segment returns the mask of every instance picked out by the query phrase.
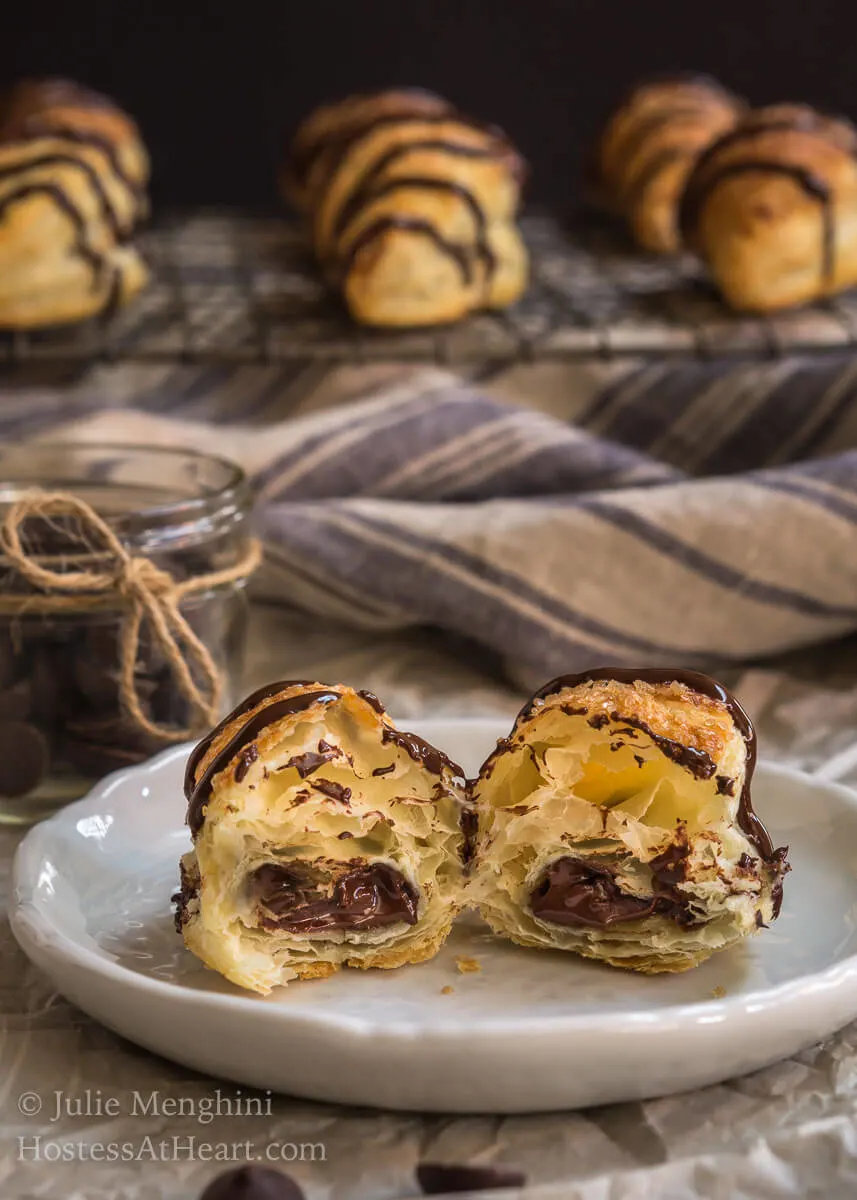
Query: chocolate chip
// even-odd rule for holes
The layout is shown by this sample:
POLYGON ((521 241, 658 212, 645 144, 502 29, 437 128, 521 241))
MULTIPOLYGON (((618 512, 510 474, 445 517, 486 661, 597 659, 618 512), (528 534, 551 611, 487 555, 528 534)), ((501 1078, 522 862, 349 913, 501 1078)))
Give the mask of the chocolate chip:
MULTIPOLYGON (((170 744, 170 738, 144 732, 125 709, 120 686, 123 616, 119 611, 77 612, 71 608, 60 615, 26 614, 0 627, 0 728, 11 726, 19 732, 20 744, 12 744, 8 732, 0 732, 4 761, 0 766, 0 794, 20 796, 43 781, 48 787, 54 779, 65 794, 112 771, 138 763, 170 744)), ((141 627, 134 676, 136 697, 146 718, 157 727, 188 727, 196 717, 179 688, 172 668, 148 621, 141 627)), ((246 603, 239 590, 222 589, 198 598, 188 606, 187 617, 226 674, 231 676, 240 662, 246 621, 246 603)), ((73 522, 50 524, 40 520, 28 523, 29 549, 68 560, 70 556, 91 554, 93 549, 82 542, 73 522)), ((221 549, 219 537, 210 550, 200 551, 192 564, 188 545, 154 557, 156 564, 172 572, 180 558, 190 575, 215 570, 221 549)), ((5 591, 29 591, 16 572, 6 571, 2 580, 5 591)))
POLYGON ((26 720, 30 715, 32 707, 32 689, 30 679, 22 678, 13 683, 0 693, 0 720, 26 720))
POLYGON ((527 1177, 521 1172, 503 1168, 423 1163, 417 1167, 417 1179, 424 1195, 439 1195, 524 1186, 527 1177))
POLYGON ((210 1182, 201 1194, 199 1200, 305 1200, 303 1191, 293 1179, 279 1171, 273 1169, 254 1166, 242 1166, 223 1173, 210 1182))
POLYGON ((34 789, 42 780, 47 770, 49 759, 48 749, 44 736, 35 726, 21 721, 5 721, 0 724, 0 795, 7 797, 19 797, 34 789))

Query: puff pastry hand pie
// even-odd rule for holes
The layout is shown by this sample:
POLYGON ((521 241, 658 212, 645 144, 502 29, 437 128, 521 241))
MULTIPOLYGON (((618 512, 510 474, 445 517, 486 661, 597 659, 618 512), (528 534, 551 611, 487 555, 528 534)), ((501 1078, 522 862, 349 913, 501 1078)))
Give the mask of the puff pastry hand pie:
POLYGON ((264 993, 293 979, 328 976, 340 966, 390 968, 431 958, 444 942, 459 906, 471 831, 462 771, 443 754, 414 735, 397 730, 374 695, 312 682, 283 682, 256 691, 199 744, 189 759, 185 783, 194 848, 182 860, 177 922, 188 948, 210 967, 242 987, 264 993))
POLYGON ((698 160, 689 179, 681 207, 681 223, 687 243, 705 261, 726 301, 735 309, 764 312, 807 302, 857 284, 857 130, 845 119, 828 117, 804 105, 775 105, 756 111, 714 143, 698 160))
POLYGON ((479 831, 470 896, 494 930, 525 946, 562 949, 648 974, 688 969, 775 919, 780 907, 787 851, 775 850, 749 799, 756 747, 751 723, 737 702, 717 682, 696 673, 604 669, 557 679, 541 690, 521 712, 510 735, 485 762, 475 786, 479 831))
POLYGON ((412 326, 451 322, 479 309, 504 307, 520 297, 527 282, 527 255, 515 221, 524 169, 522 160, 501 131, 466 118, 442 98, 420 91, 398 91, 355 97, 315 111, 298 131, 282 183, 284 192, 310 214, 314 249, 329 280, 340 289, 353 316, 362 323, 381 326, 412 326))
POLYGON ((632 91, 609 120, 599 140, 592 166, 595 201, 627 222, 639 246, 654 253, 677 253, 681 247, 678 219, 679 202, 689 173, 698 157, 714 139, 734 126, 744 108, 742 101, 705 75, 662 79, 641 84, 632 91))
POLYGON ((66 80, 22 82, 0 98, 0 328, 31 329, 77 321, 108 312, 138 292, 148 278, 145 266, 129 239, 147 210, 148 159, 134 122, 107 98, 66 80))

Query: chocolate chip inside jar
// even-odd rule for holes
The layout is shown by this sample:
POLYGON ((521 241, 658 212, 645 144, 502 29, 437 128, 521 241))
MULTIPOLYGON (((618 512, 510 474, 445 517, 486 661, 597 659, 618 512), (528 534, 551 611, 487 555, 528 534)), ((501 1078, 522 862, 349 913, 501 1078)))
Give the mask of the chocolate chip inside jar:
POLYGON ((14 744, 19 752, 0 765, 0 823, 28 824, 81 795, 108 773, 134 765, 208 727, 213 709, 229 702, 240 671, 246 628, 245 581, 255 562, 247 521, 251 497, 240 469, 225 461, 185 451, 48 444, 0 450, 0 518, 5 532, 0 559, 0 746, 14 744), (178 632, 166 638, 150 607, 165 604, 168 590, 179 614, 178 632), (185 634, 199 638, 211 664, 188 650, 185 634))
POLYGON ((530 895, 530 908, 536 919, 564 926, 608 927, 618 923, 656 916, 666 917, 687 928, 700 923, 691 908, 688 899, 675 887, 675 868, 672 855, 668 853, 670 861, 659 871, 658 859, 654 860, 652 879, 654 894, 650 896, 638 896, 622 890, 617 881, 618 869, 616 865, 568 856, 561 857, 549 866, 530 895))
POLYGON ((302 934, 334 932, 367 931, 401 923, 413 926, 417 920, 419 894, 400 872, 386 863, 369 863, 359 858, 340 863, 322 862, 269 863, 255 869, 248 879, 248 892, 258 924, 265 929, 302 934))

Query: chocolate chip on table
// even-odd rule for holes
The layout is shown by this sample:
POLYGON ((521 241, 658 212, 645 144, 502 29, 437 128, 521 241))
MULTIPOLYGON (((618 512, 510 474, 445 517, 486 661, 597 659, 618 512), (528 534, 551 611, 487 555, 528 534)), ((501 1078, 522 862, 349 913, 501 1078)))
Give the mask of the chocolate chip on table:
POLYGON ((201 1194, 199 1200, 304 1200, 304 1194, 301 1188, 288 1176, 278 1170, 254 1166, 242 1166, 223 1173, 210 1182, 201 1194))
POLYGON ((49 763, 49 751, 44 735, 34 726, 22 721, 1 721, 0 726, 0 797, 21 797, 37 787, 46 774, 49 763))
POLYGON ((521 1187, 526 1183, 526 1177, 523 1173, 512 1169, 477 1166, 424 1163, 419 1165, 416 1172, 420 1187, 424 1195, 441 1195, 502 1188, 521 1187))

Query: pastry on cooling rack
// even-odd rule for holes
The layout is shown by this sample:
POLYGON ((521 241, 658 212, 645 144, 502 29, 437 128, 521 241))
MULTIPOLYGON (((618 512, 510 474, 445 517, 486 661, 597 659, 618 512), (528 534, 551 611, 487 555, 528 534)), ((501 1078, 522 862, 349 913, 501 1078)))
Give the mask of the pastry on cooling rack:
POLYGON ((857 284, 857 243, 853 237, 857 216, 857 130, 845 119, 826 116, 804 105, 775 105, 751 113, 739 125, 712 144, 695 165, 682 200, 681 223, 686 242, 704 260, 726 301, 735 309, 766 312, 814 300, 857 284))
POLYGON ((596 201, 626 221, 640 247, 656 253, 677 253, 681 247, 678 219, 679 202, 688 176, 698 157, 711 142, 733 126, 744 111, 743 101, 706 76, 674 77, 642 83, 631 92, 609 120, 600 137, 592 164, 592 182, 596 201))
POLYGON ((144 263, 129 239, 147 210, 148 157, 134 122, 107 98, 66 80, 23 81, 0 98, 0 329, 32 329, 74 322, 109 312, 138 292, 148 278, 144 263))
POLYGON ((312 682, 281 682, 255 692, 198 745, 188 762, 185 784, 194 847, 182 860, 177 922, 188 948, 210 967, 242 987, 265 993, 291 979, 325 977, 341 966, 390 968, 431 958, 445 941, 458 908, 471 831, 462 771, 442 753, 415 735, 397 730, 374 695, 312 682))
POLYGON ((685 970, 765 926, 779 914, 786 850, 775 850, 749 799, 756 747, 751 723, 737 702, 714 680, 691 672, 603 670, 557 679, 538 692, 520 714, 510 734, 483 765, 474 791, 478 828, 471 897, 496 932, 526 946, 565 950, 647 974, 685 970))
POLYGON ((340 289, 353 316, 365 325, 412 326, 451 322, 479 309, 506 307, 521 295, 527 283, 528 256, 515 222, 525 164, 501 130, 468 119, 439 97, 420 91, 391 91, 372 96, 357 96, 315 111, 299 129, 283 177, 283 191, 309 212, 314 248, 327 278, 340 289))

